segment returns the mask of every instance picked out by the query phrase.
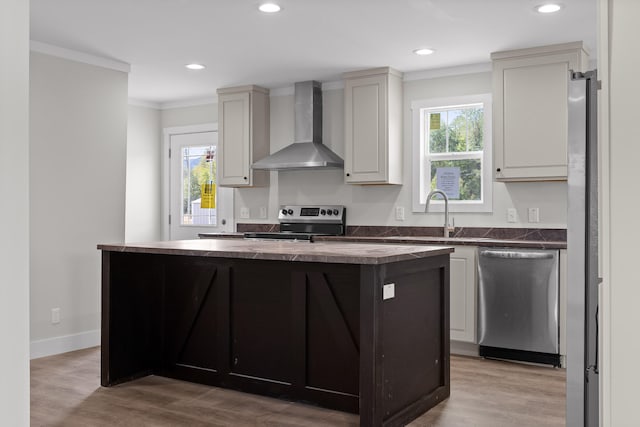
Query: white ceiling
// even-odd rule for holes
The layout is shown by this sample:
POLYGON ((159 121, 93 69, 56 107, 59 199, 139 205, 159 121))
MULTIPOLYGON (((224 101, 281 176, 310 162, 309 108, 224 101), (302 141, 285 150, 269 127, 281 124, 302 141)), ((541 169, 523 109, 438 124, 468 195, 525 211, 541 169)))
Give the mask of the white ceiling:
POLYGON ((342 72, 387 65, 406 72, 489 62, 490 52, 582 40, 595 58, 596 43, 596 0, 560 0, 564 7, 558 14, 544 15, 534 12, 534 7, 545 0, 277 0, 284 10, 274 16, 258 12, 259 0, 31 0, 31 39, 36 41, 132 64, 129 79, 129 96, 133 99, 164 103, 214 96, 218 87, 252 84, 273 88, 287 87, 301 80, 338 81, 342 72), (411 51, 420 47, 433 47, 437 53, 424 57, 417 56, 411 51), (183 65, 192 62, 204 63, 208 68, 201 71, 186 70, 183 65))

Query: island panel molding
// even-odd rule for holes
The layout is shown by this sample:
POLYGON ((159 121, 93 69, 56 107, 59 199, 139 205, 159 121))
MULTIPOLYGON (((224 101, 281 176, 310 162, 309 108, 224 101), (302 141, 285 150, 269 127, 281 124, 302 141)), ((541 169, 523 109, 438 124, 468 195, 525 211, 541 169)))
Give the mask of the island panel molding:
POLYGON ((321 256, 312 262, 283 259, 254 259, 237 257, 238 244, 223 247, 232 251, 199 246, 196 241, 127 246, 121 245, 101 245, 103 265, 101 385, 111 386, 151 374, 292 400, 312 402, 325 407, 360 414, 361 426, 404 425, 449 396, 449 258, 452 248, 360 244, 308 243, 245 242, 244 251, 255 256, 267 245, 298 259, 313 259, 321 253, 334 252, 334 257, 321 256), (395 292, 392 298, 383 298, 383 286, 393 284, 395 292), (348 257, 358 247, 361 255, 348 257))

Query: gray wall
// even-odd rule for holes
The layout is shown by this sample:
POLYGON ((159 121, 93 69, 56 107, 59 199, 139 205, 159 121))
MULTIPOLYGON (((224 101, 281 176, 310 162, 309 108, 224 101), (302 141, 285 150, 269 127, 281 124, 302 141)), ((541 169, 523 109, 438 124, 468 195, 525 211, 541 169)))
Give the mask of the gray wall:
POLYGON ((160 216, 161 208, 159 184, 161 180, 161 153, 159 149, 161 140, 160 111, 154 108, 128 105, 127 138, 126 183, 126 203, 125 242, 139 242, 160 240, 161 236, 160 223, 160 216))
POLYGON ((636 252, 640 235, 637 225, 638 195, 638 159, 640 155, 640 147, 638 135, 638 112, 637 105, 640 94, 640 85, 637 71, 640 67, 640 53, 637 47, 640 31, 638 24, 640 13, 640 2, 633 0, 609 0, 603 4, 606 13, 608 2, 610 17, 608 32, 609 50, 608 61, 602 61, 605 74, 609 71, 610 108, 609 149, 602 160, 605 171, 603 187, 604 237, 604 301, 605 319, 602 337, 604 343, 603 368, 601 377, 604 386, 605 426, 640 426, 640 414, 637 397, 640 378, 637 367, 640 350, 640 340, 638 336, 640 290, 637 265, 638 257, 636 252))
POLYGON ((31 290, 31 345, 44 344, 50 337, 73 336, 80 342, 97 338, 100 325, 100 252, 95 248, 98 243, 120 242, 124 241, 127 110, 127 77, 126 73, 32 52, 30 75, 31 122, 30 178, 31 290), (60 308, 61 322, 55 326, 51 322, 51 309, 55 307, 60 308))
MULTIPOLYGON (((442 213, 412 213, 412 157, 411 103, 416 100, 485 93, 491 93, 491 72, 404 82, 404 120, 403 133, 404 149, 403 186, 364 186, 343 184, 343 170, 323 170, 272 172, 270 188, 236 189, 236 220, 242 222, 265 222, 257 218, 260 206, 268 206, 269 222, 276 222, 278 205, 284 204, 324 203, 345 204, 348 208, 347 220, 350 225, 437 226, 443 224, 442 213), (242 207, 248 207, 252 214, 256 213, 256 219, 249 220, 239 219, 237 214, 242 207), (404 206, 406 219, 400 222, 395 219, 395 206, 404 206)), ((502 227, 539 227, 566 228, 566 196, 567 186, 564 182, 505 183, 493 182, 493 213, 452 213, 457 226, 502 227), (540 211, 540 223, 527 223, 527 211, 528 207, 538 207, 540 211), (517 208, 519 223, 508 223, 506 219, 507 208, 517 208)), ((340 155, 344 156, 344 118, 343 91, 339 89, 323 91, 323 127, 324 143, 340 155)), ((271 153, 293 141, 293 95, 271 96, 271 153)))
POLYGON ((162 128, 182 126, 195 125, 207 123, 216 123, 218 120, 218 111, 217 104, 214 103, 208 104, 178 108, 169 108, 161 110, 161 122, 162 128))
POLYGON ((29 231, 29 60, 29 2, 22 0, 0 1, 0 128, 2 132, 0 138, 0 198, 2 206, 0 210, 0 337, 1 341, 0 362, 0 425, 13 426, 29 426, 29 231))

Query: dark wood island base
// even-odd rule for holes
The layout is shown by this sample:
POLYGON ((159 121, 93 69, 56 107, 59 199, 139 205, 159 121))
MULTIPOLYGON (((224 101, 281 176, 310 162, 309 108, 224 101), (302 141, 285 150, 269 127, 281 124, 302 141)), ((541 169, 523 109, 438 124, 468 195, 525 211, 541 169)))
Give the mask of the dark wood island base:
POLYGON ((449 396, 449 248, 438 247, 323 243, 226 242, 208 240, 210 246, 184 249, 189 241, 130 246, 99 245, 103 252, 102 303, 102 348, 101 385, 110 386, 151 374, 271 396, 360 414, 360 426, 403 426, 449 396), (238 247, 254 254, 250 257, 239 254, 238 247), (394 254, 383 254, 385 248, 394 248, 394 254))

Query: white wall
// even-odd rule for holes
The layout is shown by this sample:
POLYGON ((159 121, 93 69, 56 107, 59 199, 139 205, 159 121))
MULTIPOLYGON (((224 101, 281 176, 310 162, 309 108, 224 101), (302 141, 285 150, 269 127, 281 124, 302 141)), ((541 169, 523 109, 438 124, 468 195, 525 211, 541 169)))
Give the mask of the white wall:
POLYGON ((47 353, 46 348, 67 335, 66 341, 77 341, 79 348, 93 341, 94 345, 99 343, 101 258, 96 246, 100 243, 120 242, 124 241, 127 110, 127 73, 32 52, 30 76, 30 127, 31 137, 30 158, 31 248, 31 326, 32 356, 47 353), (54 306, 60 308, 61 322, 56 325, 51 324, 51 310, 54 306))
POLYGON ((126 205, 125 242, 139 242, 160 240, 161 236, 160 217, 161 208, 159 183, 161 182, 161 154, 160 110, 153 108, 129 105, 128 110, 127 135, 126 186, 126 205))
POLYGON ((29 243, 29 87, 29 2, 22 0, 0 1, 0 128, 2 132, 0 139, 0 198, 2 205, 0 212, 0 335, 1 339, 0 364, 0 425, 13 426, 29 426, 29 420, 29 243))
POLYGON ((633 0, 608 0, 603 6, 609 14, 608 29, 603 41, 609 40, 609 87, 610 117, 608 163, 604 165, 608 175, 604 177, 607 186, 603 190, 608 193, 603 208, 607 222, 603 225, 604 243, 604 292, 609 294, 604 301, 606 311, 603 332, 605 365, 604 374, 609 374, 605 381, 605 426, 640 426, 640 412, 638 408, 638 387, 640 376, 637 366, 640 352, 640 341, 638 330, 640 323, 640 311, 638 305, 640 298, 640 284, 637 267, 637 250, 640 233, 637 226, 638 194, 638 159, 640 155, 640 143, 637 130, 638 114, 637 104, 640 96, 640 84, 637 71, 640 67, 640 54, 636 44, 640 36, 638 21, 640 14, 640 2, 633 0))
MULTIPOLYGON (((469 74, 418 80, 405 81, 403 106, 404 120, 404 186, 361 186, 343 184, 343 170, 322 170, 271 172, 270 187, 235 190, 235 222, 276 223, 278 207, 283 204, 326 203, 343 204, 348 207, 348 225, 435 226, 440 226, 443 221, 441 213, 412 213, 412 165, 411 104, 414 100, 471 94, 491 93, 491 72, 480 72, 469 74), (395 206, 404 206, 406 221, 395 221, 395 206), (252 216, 250 220, 238 218, 241 207, 249 207, 252 216), (257 217, 261 206, 269 207, 267 220, 257 217)), ((567 204, 566 182, 541 182, 537 183, 493 183, 493 213, 452 213, 456 226, 565 228, 567 204), (528 207, 538 207, 540 211, 540 223, 527 223, 528 207), (507 208, 517 208, 519 223, 509 223, 505 220, 507 208)), ((272 153, 293 142, 294 116, 294 100, 290 90, 278 90, 270 99, 271 132, 270 136, 272 153)), ((340 156, 344 156, 344 102, 342 89, 323 90, 323 142, 340 156)), ((217 122, 217 103, 190 107, 165 109, 161 113, 161 124, 162 128, 217 122)))
POLYGON ((182 126, 195 125, 209 123, 217 123, 218 119, 218 111, 217 104, 213 103, 214 104, 208 104, 177 108, 169 108, 161 110, 161 124, 162 128, 182 126))
MULTIPOLYGON (((444 221, 441 213, 412 213, 412 166, 411 103, 416 100, 470 94, 491 93, 491 72, 472 74, 404 82, 403 112, 404 116, 404 186, 363 186, 343 184, 343 170, 323 170, 272 172, 270 188, 256 189, 237 189, 236 212, 242 207, 249 207, 252 213, 259 212, 259 207, 268 205, 269 222, 276 222, 278 205, 283 204, 324 203, 345 204, 348 208, 348 225, 435 226, 440 226, 444 221), (395 220, 395 206, 404 206, 406 219, 402 221, 395 220)), ((457 226, 496 227, 535 227, 566 228, 567 187, 565 182, 520 183, 497 183, 493 184, 493 213, 452 213, 457 226), (528 207, 538 207, 540 211, 540 223, 527 223, 527 211, 528 207), (517 209, 519 222, 510 224, 506 220, 506 210, 513 207, 517 209)), ((323 142, 338 154, 344 157, 344 116, 343 91, 339 89, 323 91, 323 142)), ((276 151, 293 141, 293 95, 271 96, 271 153, 276 151)), ((241 220, 236 216, 238 222, 265 222, 259 219, 241 220)))

